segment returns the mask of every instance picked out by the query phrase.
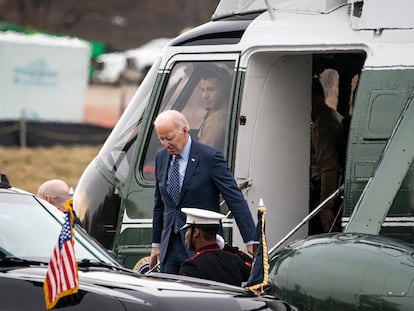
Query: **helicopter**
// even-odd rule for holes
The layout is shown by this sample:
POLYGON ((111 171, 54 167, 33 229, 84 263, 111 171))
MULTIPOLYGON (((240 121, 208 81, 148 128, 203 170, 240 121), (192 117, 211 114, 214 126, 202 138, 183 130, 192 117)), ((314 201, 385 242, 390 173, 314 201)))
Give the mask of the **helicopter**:
MULTIPOLYGON (((223 134, 224 144, 216 147, 223 153, 254 215, 261 198, 266 202, 266 232, 268 245, 275 245, 269 252, 270 271, 268 292, 296 305, 301 310, 412 310, 414 303, 414 151, 413 93, 414 87, 414 21, 411 16, 414 3, 408 0, 303 0, 245 1, 221 0, 210 21, 179 35, 168 43, 151 68, 99 153, 83 172, 74 194, 74 207, 86 230, 107 248, 113 250, 125 266, 133 268, 150 252, 154 182, 154 153, 161 147, 152 123, 162 110, 172 109, 180 111, 189 119, 191 138, 196 139, 206 113, 199 85, 207 66, 225 70, 228 84, 226 125, 223 134), (338 232, 310 235, 306 225, 309 214, 309 197, 311 138, 311 97, 312 81, 315 76, 320 77, 330 105, 349 122, 344 124, 338 149, 342 156, 341 183, 331 199, 339 202, 338 215, 342 230, 338 232)), ((244 245, 230 214, 223 222, 225 240, 234 245, 244 245)), ((223 202, 222 213, 229 214, 223 202)), ((322 209, 326 201, 317 208, 322 209)))

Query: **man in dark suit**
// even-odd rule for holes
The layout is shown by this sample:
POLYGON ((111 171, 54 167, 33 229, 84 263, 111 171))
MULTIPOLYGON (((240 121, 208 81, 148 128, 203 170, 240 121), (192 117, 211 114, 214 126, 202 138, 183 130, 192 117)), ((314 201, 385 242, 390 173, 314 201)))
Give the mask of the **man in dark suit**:
POLYGON ((182 207, 195 207, 220 212, 219 199, 221 193, 235 219, 243 239, 247 246, 247 251, 252 255, 255 225, 247 203, 237 185, 225 159, 219 151, 209 146, 193 141, 188 133, 189 127, 187 120, 182 113, 172 110, 168 110, 161 113, 156 119, 154 123, 157 134, 163 147, 155 155, 155 174, 156 182, 155 186, 153 220, 152 248, 150 263, 151 269, 160 261, 160 272, 179 274, 180 264, 195 253, 186 248, 184 242, 184 233, 179 229, 185 224, 185 214, 180 211, 182 207), (178 182, 180 189, 176 189, 175 175, 179 175, 178 182), (178 163, 178 169, 179 173, 175 173, 175 163, 178 163))

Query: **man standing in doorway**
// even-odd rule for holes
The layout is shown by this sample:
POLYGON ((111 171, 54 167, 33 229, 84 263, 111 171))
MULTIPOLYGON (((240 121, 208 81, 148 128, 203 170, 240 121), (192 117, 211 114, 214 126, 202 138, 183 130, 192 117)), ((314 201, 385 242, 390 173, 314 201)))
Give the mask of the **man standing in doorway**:
POLYGON ((159 259, 161 272, 178 274, 181 264, 189 257, 195 253, 186 248, 184 241, 184 233, 181 229, 185 222, 186 217, 180 208, 196 206, 203 209, 219 212, 220 208, 219 201, 220 194, 222 195, 234 217, 244 241, 247 245, 247 251, 252 255, 255 225, 246 201, 243 196, 225 159, 219 151, 211 147, 192 140, 188 132, 189 128, 188 122, 182 113, 172 110, 161 112, 154 122, 156 132, 163 146, 155 155, 155 169, 156 179, 154 199, 152 246, 150 268, 154 267, 159 259))
MULTIPOLYGON (((327 105, 325 101, 324 89, 318 78, 313 78, 312 85, 312 108, 311 115, 312 121, 311 144, 311 169, 310 198, 310 212, 338 188, 340 168, 336 144, 337 144, 338 132, 341 124, 342 118, 338 112, 327 105)), ((320 212, 320 214, 311 220, 309 233, 310 235, 329 232, 341 231, 341 229, 336 216, 337 212, 334 200, 330 200, 320 212)))

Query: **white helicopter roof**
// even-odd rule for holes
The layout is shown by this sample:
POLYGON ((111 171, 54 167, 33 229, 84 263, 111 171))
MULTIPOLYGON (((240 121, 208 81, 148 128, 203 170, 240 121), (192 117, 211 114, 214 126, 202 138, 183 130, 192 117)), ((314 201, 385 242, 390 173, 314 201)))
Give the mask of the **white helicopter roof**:
MULTIPOLYGON (((248 53, 253 46, 256 53, 262 46, 267 52, 271 49, 280 50, 298 51, 317 50, 321 52, 325 49, 350 50, 361 49, 369 53, 365 64, 367 67, 398 66, 405 67, 414 65, 414 28, 399 28, 396 32, 394 27, 374 29, 356 29, 352 27, 353 14, 349 10, 349 6, 344 5, 337 8, 329 14, 319 14, 314 12, 299 10, 275 10, 273 18, 268 12, 264 12, 253 21, 247 28, 241 39, 239 45, 243 53, 248 53)), ((397 11, 390 9, 389 20, 380 22, 391 26, 393 22, 391 18, 397 11)), ((376 1, 387 2, 383 0, 365 0, 363 5, 368 4, 368 8, 376 1)), ((365 24, 374 23, 374 19, 368 20, 362 20, 353 24, 365 24)), ((414 9, 414 1, 408 5, 414 9)), ((290 1, 297 4, 303 0, 290 1)), ((372 14, 373 19, 378 17, 372 14)), ((289 1, 283 1, 284 5, 289 1)))
POLYGON ((414 21, 412 14, 414 7, 414 1, 410 0, 221 0, 216 9, 212 17, 213 20, 231 16, 260 12, 267 10, 272 18, 274 18, 274 12, 280 11, 324 14, 332 11, 342 6, 349 5, 350 10, 349 15, 349 22, 353 29, 405 29, 414 27, 414 21))
MULTIPOLYGON (((400 68, 414 67, 414 19, 409 18, 409 12, 414 12, 414 0, 408 0, 350 0, 221 0, 214 14, 212 23, 219 22, 249 20, 242 18, 244 14, 255 13, 256 17, 246 27, 238 42, 230 44, 220 44, 209 47, 208 51, 219 51, 223 52, 240 51, 242 56, 240 63, 240 67, 246 67, 251 53, 275 51, 284 51, 284 53, 320 53, 336 51, 341 52, 365 51, 367 57, 364 64, 364 68, 382 68, 390 66, 395 69, 400 68)), ((206 51, 206 45, 187 46, 185 50, 197 53, 202 53, 206 51)))

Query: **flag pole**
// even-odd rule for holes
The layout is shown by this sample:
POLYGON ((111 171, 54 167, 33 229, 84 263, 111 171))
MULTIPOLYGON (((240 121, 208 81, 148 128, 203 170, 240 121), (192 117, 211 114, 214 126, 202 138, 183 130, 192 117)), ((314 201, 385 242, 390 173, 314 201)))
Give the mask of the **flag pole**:
POLYGON ((258 219, 255 236, 255 240, 259 241, 259 244, 257 248, 257 253, 255 252, 254 259, 251 270, 250 275, 244 287, 249 290, 257 292, 258 291, 262 292, 269 284, 269 270, 268 255, 268 251, 265 233, 265 218, 266 208, 261 198, 259 202, 259 207, 257 208, 258 214, 258 219))

